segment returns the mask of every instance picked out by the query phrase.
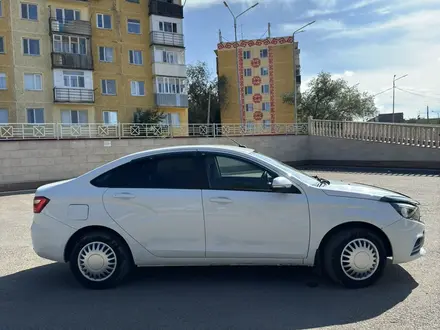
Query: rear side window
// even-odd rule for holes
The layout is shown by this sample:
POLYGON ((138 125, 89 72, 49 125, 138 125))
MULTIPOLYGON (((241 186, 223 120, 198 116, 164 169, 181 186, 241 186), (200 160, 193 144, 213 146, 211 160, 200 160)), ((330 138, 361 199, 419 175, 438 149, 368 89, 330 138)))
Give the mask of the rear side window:
POLYGON ((188 153, 184 154, 172 155, 140 159, 124 164, 101 175, 91 181, 91 184, 98 187, 113 188, 132 188, 155 189, 206 189, 208 186, 207 177, 201 159, 194 153, 188 153))

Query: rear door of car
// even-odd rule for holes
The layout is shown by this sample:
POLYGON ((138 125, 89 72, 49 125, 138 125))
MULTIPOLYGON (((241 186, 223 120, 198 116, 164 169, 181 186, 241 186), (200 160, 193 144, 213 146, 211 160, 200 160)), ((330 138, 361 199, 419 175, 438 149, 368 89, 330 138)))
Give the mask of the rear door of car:
POLYGON ((145 158, 133 161, 117 168, 109 175, 107 187, 103 197, 104 206, 110 217, 149 251, 159 257, 205 257, 205 249, 204 217, 202 204, 201 189, 207 186, 206 176, 202 167, 200 158, 196 152, 186 152, 182 153, 173 153, 145 158))

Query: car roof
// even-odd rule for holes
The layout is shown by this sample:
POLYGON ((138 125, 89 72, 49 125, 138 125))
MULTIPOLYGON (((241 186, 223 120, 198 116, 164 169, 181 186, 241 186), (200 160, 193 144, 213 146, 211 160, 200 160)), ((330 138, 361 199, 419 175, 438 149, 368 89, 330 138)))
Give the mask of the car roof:
POLYGON ((168 152, 178 152, 193 151, 197 151, 216 152, 221 151, 234 153, 247 154, 254 152, 254 149, 243 147, 227 145, 186 145, 184 146, 176 146, 156 148, 143 151, 139 152, 129 155, 130 156, 136 156, 136 158, 150 155, 167 153, 168 152))

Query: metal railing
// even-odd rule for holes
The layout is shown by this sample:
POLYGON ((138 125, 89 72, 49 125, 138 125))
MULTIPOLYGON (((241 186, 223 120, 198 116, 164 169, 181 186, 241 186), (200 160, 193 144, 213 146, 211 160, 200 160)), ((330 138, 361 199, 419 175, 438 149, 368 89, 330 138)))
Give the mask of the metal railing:
POLYGON ((91 36, 92 32, 91 23, 90 21, 76 20, 59 20, 55 18, 49 18, 50 32, 53 33, 62 33, 78 35, 91 36))
POLYGON ((183 34, 179 34, 170 32, 155 31, 151 31, 153 32, 150 32, 150 44, 165 45, 179 47, 184 47, 184 38, 183 34))
POLYGON ((60 88, 54 87, 54 102, 63 103, 94 103, 95 96, 94 93, 94 89, 66 88, 60 88))
POLYGON ((353 122, 322 120, 317 120, 311 119, 309 121, 310 131, 310 135, 322 136, 336 138, 352 139, 366 141, 375 142, 390 143, 404 145, 423 147, 440 148, 440 125, 429 125, 388 123, 366 122, 353 122))
POLYGON ((44 139, 69 139, 88 138, 107 139, 114 138, 118 139, 129 138, 163 138, 186 137, 222 137, 270 135, 306 135, 308 131, 307 124, 284 124, 256 125, 252 127, 247 127, 240 124, 189 124, 176 126, 161 124, 138 124, 130 123, 108 124, 98 123, 76 124, 50 123, 40 124, 18 123, 11 123, 9 124, 0 124, 0 140, 44 139))
POLYGON ((156 93, 154 94, 155 104, 158 106, 162 106, 181 107, 188 107, 188 95, 184 94, 162 94, 156 93))
POLYGON ((92 56, 89 54, 84 55, 80 54, 64 53, 60 53, 52 52, 52 68, 78 69, 79 70, 92 70, 94 69, 92 56))

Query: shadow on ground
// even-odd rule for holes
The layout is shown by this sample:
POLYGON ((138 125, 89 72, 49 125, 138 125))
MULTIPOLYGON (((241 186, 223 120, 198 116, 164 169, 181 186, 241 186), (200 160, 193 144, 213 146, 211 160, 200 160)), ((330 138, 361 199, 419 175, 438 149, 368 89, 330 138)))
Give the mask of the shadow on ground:
POLYGON ((89 329, 268 329, 296 329, 347 324, 376 317, 406 299, 418 285, 410 275, 400 266, 390 265, 381 281, 371 288, 353 291, 338 287, 317 276, 311 269, 288 267, 263 267, 159 268, 138 269, 127 283, 115 289, 103 291, 90 291, 79 286, 70 274, 67 265, 55 263, 31 269, 0 278, 0 328, 89 329))

